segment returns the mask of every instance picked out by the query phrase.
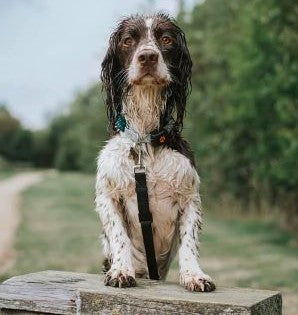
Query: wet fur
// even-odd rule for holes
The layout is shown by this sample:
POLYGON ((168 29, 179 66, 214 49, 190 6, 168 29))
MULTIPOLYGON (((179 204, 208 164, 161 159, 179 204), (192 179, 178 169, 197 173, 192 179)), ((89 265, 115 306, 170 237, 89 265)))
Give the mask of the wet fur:
POLYGON ((149 144, 142 144, 143 162, 147 169, 147 182, 150 208, 153 218, 153 234, 159 273, 163 280, 166 276, 171 261, 178 249, 180 269, 180 283, 191 291, 211 291, 216 287, 211 279, 200 269, 198 255, 199 233, 201 226, 201 203, 198 191, 199 185, 199 177, 196 171, 193 154, 188 144, 181 136, 187 96, 189 95, 192 62, 187 48, 184 34, 174 21, 164 14, 147 17, 137 15, 123 20, 111 36, 107 53, 102 64, 102 82, 106 95, 106 104, 110 130, 112 136, 98 157, 98 168, 96 186, 96 207, 104 228, 103 243, 105 257, 104 268, 106 273, 105 284, 120 287, 135 286, 135 277, 148 277, 145 252, 138 215, 133 170, 138 154, 136 144, 115 129, 115 122, 120 112, 124 115, 129 126, 133 127, 141 136, 157 128, 165 126, 171 118, 175 122, 168 141, 165 145, 154 147, 149 144), (158 51, 159 57, 158 62, 159 72, 166 78, 170 73, 170 80, 161 79, 156 81, 156 85, 140 85, 131 83, 131 73, 136 74, 139 65, 135 62, 138 51, 147 46, 158 51), (172 41, 170 46, 164 47, 159 40, 163 33, 170 34, 172 41), (123 43, 128 33, 136 38, 134 47, 127 48, 123 43))

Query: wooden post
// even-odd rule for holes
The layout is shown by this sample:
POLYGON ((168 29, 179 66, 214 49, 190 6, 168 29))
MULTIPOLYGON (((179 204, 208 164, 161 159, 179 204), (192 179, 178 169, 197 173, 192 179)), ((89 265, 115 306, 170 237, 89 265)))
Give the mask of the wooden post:
POLYGON ((0 314, 34 314, 31 312, 55 314, 135 314, 200 314, 204 315, 217 314, 233 314, 274 315, 281 314, 282 301, 280 293, 272 291, 234 288, 218 288, 215 292, 207 293, 191 293, 176 284, 150 280, 137 280, 137 287, 121 289, 103 286, 102 276, 89 274, 54 271, 45 271, 11 278, 0 285, 0 314))

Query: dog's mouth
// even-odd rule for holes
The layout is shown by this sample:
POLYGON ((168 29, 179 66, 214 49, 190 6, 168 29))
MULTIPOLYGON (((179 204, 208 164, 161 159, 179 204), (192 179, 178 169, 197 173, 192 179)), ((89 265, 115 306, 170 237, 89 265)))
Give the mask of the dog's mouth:
POLYGON ((142 74, 132 81, 132 84, 135 85, 165 85, 169 82, 168 81, 166 78, 158 76, 157 74, 152 72, 153 71, 148 71, 142 74))

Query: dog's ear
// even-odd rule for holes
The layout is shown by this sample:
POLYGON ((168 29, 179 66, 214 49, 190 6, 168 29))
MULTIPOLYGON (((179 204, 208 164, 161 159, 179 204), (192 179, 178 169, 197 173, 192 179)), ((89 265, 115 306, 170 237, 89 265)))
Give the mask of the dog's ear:
POLYGON ((189 94, 191 86, 191 78, 192 62, 189 51, 187 45, 184 32, 180 29, 178 36, 178 42, 180 49, 180 55, 179 64, 178 68, 180 69, 180 77, 181 83, 183 86, 185 90, 186 96, 189 94))
POLYGON ((183 121, 185 112, 186 102, 188 96, 191 90, 191 76, 192 62, 189 51, 187 45, 184 32, 172 21, 176 29, 177 35, 177 45, 175 53, 175 59, 171 67, 171 71, 173 75, 173 80, 169 87, 169 93, 168 100, 169 112, 171 112, 174 105, 176 114, 175 120, 176 122, 175 124, 178 131, 182 131, 181 130, 183 126, 183 121))
POLYGON ((176 95, 177 98, 175 102, 176 104, 176 109, 177 115, 176 122, 180 129, 182 128, 184 115, 185 113, 186 101, 191 89, 191 78, 192 62, 189 51, 187 45, 184 32, 179 28, 178 39, 178 48, 179 46, 178 54, 179 58, 178 63, 178 68, 177 66, 178 71, 176 74, 178 78, 178 84, 177 88, 178 93, 176 95))
POLYGON ((119 83, 121 68, 120 60, 119 59, 118 46, 120 39, 121 34, 118 28, 111 36, 109 42, 109 46, 106 54, 101 65, 101 75, 102 87, 106 94, 106 104, 107 114, 109 122, 109 126, 112 132, 114 130, 117 117, 117 113, 121 112, 121 97, 122 93, 121 86, 119 83))

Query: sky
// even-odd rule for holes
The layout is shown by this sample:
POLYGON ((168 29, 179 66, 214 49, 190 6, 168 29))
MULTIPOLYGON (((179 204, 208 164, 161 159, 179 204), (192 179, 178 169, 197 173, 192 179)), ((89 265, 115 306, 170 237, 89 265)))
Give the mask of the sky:
MULTIPOLYGON (((109 35, 120 18, 135 13, 148 13, 162 10, 172 15, 177 12, 177 0, 77 0, 0 0, 0 104, 5 104, 15 117, 19 118, 25 127, 33 129, 43 128, 56 113, 65 109, 74 96, 76 91, 84 89, 93 82, 99 81, 100 64, 106 50, 109 35)), ((195 0, 186 0, 186 6, 192 6, 195 0)))

